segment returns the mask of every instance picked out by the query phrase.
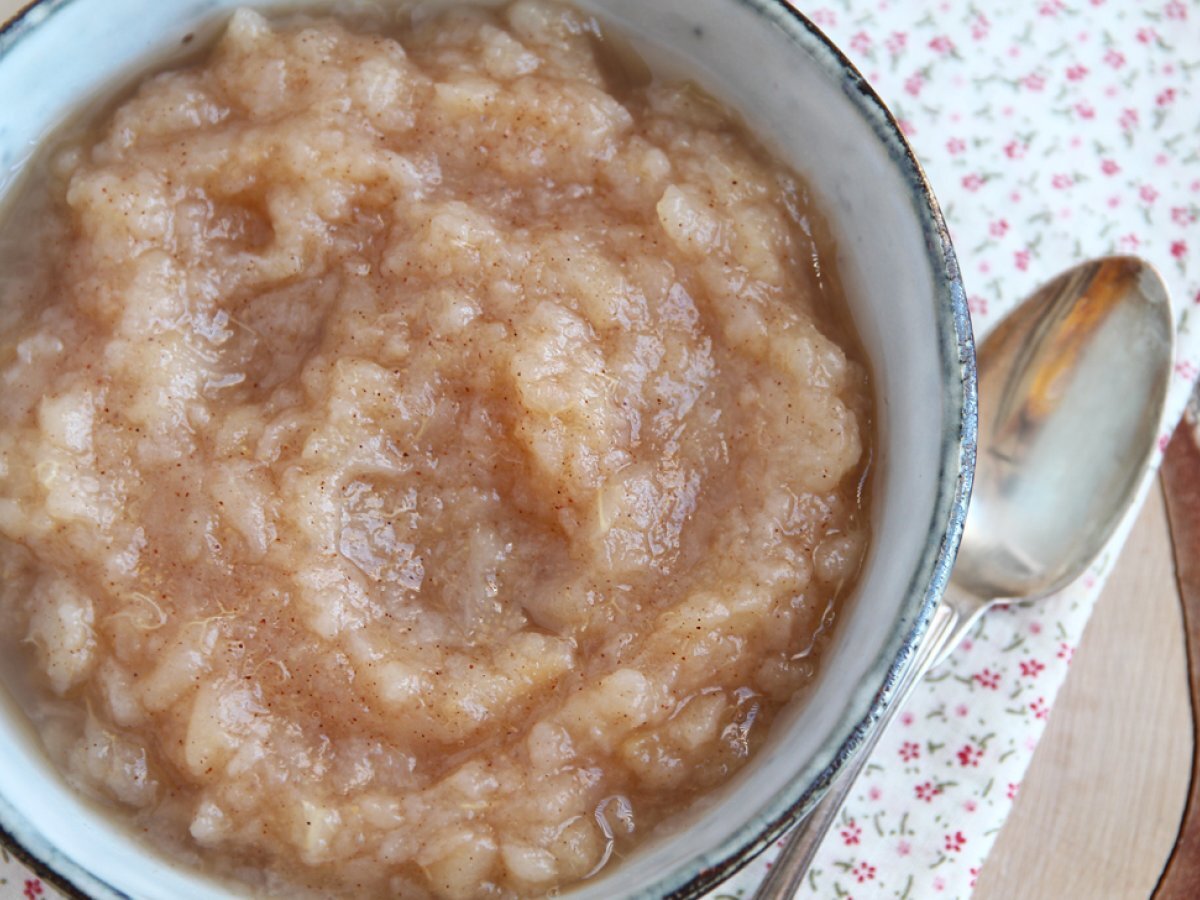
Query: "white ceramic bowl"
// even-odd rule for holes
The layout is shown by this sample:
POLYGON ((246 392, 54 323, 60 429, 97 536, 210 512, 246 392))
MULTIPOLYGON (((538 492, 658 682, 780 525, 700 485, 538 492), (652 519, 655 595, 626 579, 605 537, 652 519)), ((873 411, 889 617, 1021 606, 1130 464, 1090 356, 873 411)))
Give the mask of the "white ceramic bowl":
MULTIPOLYGON (((934 197, 895 121, 858 72, 812 24, 779 0, 578 0, 637 43, 653 64, 687 72, 740 112, 757 135, 809 180, 831 219, 854 318, 874 371, 878 408, 872 550, 813 690, 779 718, 766 745, 740 775, 693 810, 683 828, 644 847, 610 873, 569 893, 572 898, 695 896, 744 863, 812 805, 886 705, 945 585, 960 536, 974 463, 975 433, 974 347, 956 260, 934 197)), ((238 0, 40 0, 0 33, 0 191, 9 190, 41 138, 72 111, 179 43, 186 35, 214 30, 238 0)), ((0 827, 16 850, 62 888, 95 897, 212 898, 229 896, 223 889, 154 855, 66 787, 49 765, 7 695, 0 721, 0 827)))

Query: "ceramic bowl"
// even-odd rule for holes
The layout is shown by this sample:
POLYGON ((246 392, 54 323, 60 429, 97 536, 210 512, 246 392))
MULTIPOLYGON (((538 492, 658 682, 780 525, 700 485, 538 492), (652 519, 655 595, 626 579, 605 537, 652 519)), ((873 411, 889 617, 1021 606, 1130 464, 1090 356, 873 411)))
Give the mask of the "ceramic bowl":
MULTIPOLYGON (((740 112, 752 130, 811 183, 831 220, 852 312, 872 367, 877 391, 878 443, 875 466, 872 550, 813 689, 781 716, 757 757, 729 784, 703 801, 676 831, 652 841, 607 874, 568 893, 574 898, 697 896, 751 858, 811 807, 887 705, 947 581, 960 536, 973 468, 975 437, 974 347, 958 267, 937 203, 894 119, 854 67, 813 25, 781 0, 579 0, 636 43, 652 64, 686 72, 740 112)), ((69 113, 179 43, 186 35, 214 30, 239 0, 40 0, 0 33, 0 192, 9 189, 42 136, 69 113)), ((0 825, 11 843, 57 884, 97 898, 213 898, 228 896, 223 888, 161 860, 67 788, 40 753, 35 738, 11 706, 0 719, 0 825)))

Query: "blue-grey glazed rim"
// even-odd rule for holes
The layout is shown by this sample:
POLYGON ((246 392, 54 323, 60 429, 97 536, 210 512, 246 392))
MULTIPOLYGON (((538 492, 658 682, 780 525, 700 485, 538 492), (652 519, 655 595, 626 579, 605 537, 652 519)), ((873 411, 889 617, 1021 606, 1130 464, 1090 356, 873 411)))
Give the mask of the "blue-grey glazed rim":
POLYGON ((923 226, 935 294, 937 339, 943 373, 943 402, 947 410, 961 410, 957 423, 948 417, 942 434, 937 496, 923 555, 907 588, 903 612, 915 607, 914 624, 906 635, 897 635, 870 669, 881 685, 866 711, 847 709, 838 730, 849 735, 833 753, 831 763, 808 785, 795 778, 770 807, 725 841, 715 853, 695 861, 690 869, 666 875, 640 895, 682 900, 698 897, 741 869, 811 810, 846 763, 855 756, 874 724, 889 707, 947 585, 961 539, 973 482, 977 445, 978 410, 975 342, 961 274, 947 226, 931 186, 893 114, 857 68, 817 26, 785 0, 733 0, 765 20, 838 82, 858 113, 868 122, 907 182, 914 208, 923 226))
MULTIPOLYGON (((923 170, 891 112, 855 66, 820 29, 785 0, 731 0, 763 19, 840 84, 856 111, 866 120, 907 182, 914 207, 923 226, 930 270, 935 289, 935 318, 946 409, 960 412, 958 420, 948 419, 942 435, 937 495, 924 553, 906 590, 905 612, 915 607, 914 623, 907 634, 898 635, 880 655, 871 671, 881 685, 866 709, 848 709, 837 730, 847 735, 824 770, 808 785, 796 778, 763 813, 726 839, 717 851, 663 876, 639 895, 684 900, 702 895, 748 863, 814 806, 845 763, 857 753, 866 735, 894 699, 894 689, 904 674, 946 587, 961 538, 973 479, 977 442, 977 378, 974 339, 959 266, 941 210, 923 170)), ((23 862, 69 897, 128 900, 128 895, 85 870, 48 843, 36 852, 18 840, 12 829, 21 816, 0 797, 0 840, 23 862)), ((0 29, 0 60, 24 36, 74 0, 33 0, 0 29), (29 13, 36 8, 45 14, 33 20, 29 13)))

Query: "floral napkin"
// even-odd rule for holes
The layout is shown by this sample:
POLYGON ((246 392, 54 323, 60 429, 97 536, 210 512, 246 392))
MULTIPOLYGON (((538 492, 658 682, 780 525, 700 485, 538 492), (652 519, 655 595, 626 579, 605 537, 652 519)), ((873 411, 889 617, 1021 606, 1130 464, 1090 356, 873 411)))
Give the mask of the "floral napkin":
MULTIPOLYGON (((1200 202, 1200 2, 1194 0, 1045 0, 1017 4, 1009 0, 825 0, 802 9, 852 58, 900 119, 940 198, 959 254, 976 329, 980 336, 1039 283, 1088 256, 1135 253, 1156 263, 1171 289, 1179 319, 1178 362, 1162 433, 1164 446, 1200 368, 1200 202)), ((1100 589, 1135 517, 1133 513, 1090 572, 1052 601, 990 614, 969 641, 922 685, 879 746, 813 868, 803 898, 966 898, 1012 803, 1100 589)), ((38 899, 52 890, 0 851, 0 900, 38 899)), ((771 860, 768 853, 713 893, 737 897, 749 894, 771 860)))

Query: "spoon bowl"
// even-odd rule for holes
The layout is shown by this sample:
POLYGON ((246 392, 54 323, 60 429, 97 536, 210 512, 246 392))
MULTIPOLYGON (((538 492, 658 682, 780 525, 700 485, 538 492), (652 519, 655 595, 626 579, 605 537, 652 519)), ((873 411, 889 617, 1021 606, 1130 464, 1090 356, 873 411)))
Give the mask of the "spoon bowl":
POLYGON ((1095 559, 1133 503, 1153 453, 1173 364, 1174 330, 1168 290, 1151 265, 1133 257, 1108 257, 1077 265, 1041 287, 991 333, 978 348, 979 446, 974 490, 955 567, 948 586, 905 678, 898 684, 879 719, 813 812, 792 831, 773 867, 755 895, 756 900, 793 897, 856 778, 891 719, 926 673, 948 656, 986 610, 997 603, 1044 598, 1078 578, 1095 559))
POLYGON ((1151 454, 1169 379, 1174 331, 1167 290, 1155 270, 1137 258, 1113 257, 1084 263, 1043 286, 989 335, 979 348, 979 447, 974 492, 952 581, 957 588, 987 599, 1031 599, 1053 593, 1075 579, 1103 547, 1133 498, 1151 454))

